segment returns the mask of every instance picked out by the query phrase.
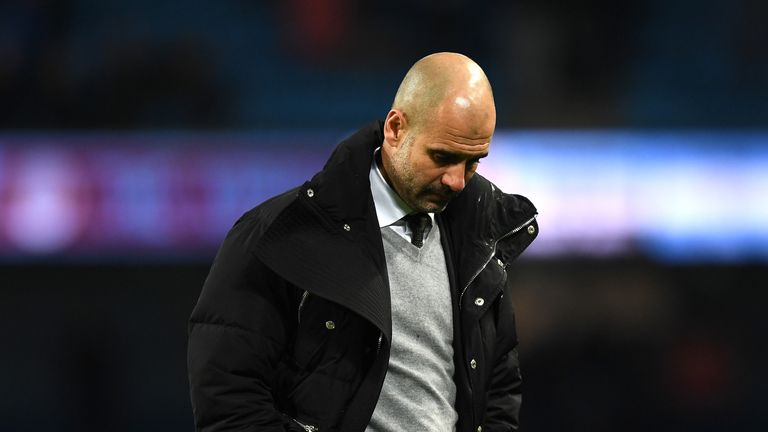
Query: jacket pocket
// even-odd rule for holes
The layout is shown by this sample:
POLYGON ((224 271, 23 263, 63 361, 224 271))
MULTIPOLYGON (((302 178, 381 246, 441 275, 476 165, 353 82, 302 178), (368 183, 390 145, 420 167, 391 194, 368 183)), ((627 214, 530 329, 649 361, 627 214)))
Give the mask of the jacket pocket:
POLYGON ((295 363, 299 370, 310 372, 322 367, 329 361, 333 361, 338 352, 338 345, 350 342, 350 333, 355 331, 348 326, 349 313, 344 307, 313 294, 305 291, 300 300, 296 316, 297 322, 297 330, 292 352, 295 363))
POLYGON ((292 425, 288 430, 296 430, 300 432, 320 432, 319 428, 309 423, 300 421, 291 417, 292 425), (297 426, 301 429, 295 429, 294 426, 297 426))
POLYGON ((303 421, 296 418, 298 416, 292 416, 285 413, 281 411, 281 414, 285 421, 285 427, 287 431, 292 432, 320 432, 320 428, 314 424, 314 422, 303 421))
POLYGON ((297 420, 297 424, 302 424, 311 428, 306 430, 334 430, 342 416, 358 383, 343 381, 321 372, 317 372, 308 375, 299 383, 287 397, 287 406, 290 407, 289 411, 296 414, 290 418, 297 420))
POLYGON ((297 310, 297 331, 293 349, 293 357, 296 365, 301 370, 310 370, 314 368, 320 358, 329 338, 333 336, 328 327, 335 329, 335 320, 324 311, 326 302, 321 299, 311 295, 308 291, 304 291, 297 310), (325 321, 320 321, 319 317, 327 317, 325 321))

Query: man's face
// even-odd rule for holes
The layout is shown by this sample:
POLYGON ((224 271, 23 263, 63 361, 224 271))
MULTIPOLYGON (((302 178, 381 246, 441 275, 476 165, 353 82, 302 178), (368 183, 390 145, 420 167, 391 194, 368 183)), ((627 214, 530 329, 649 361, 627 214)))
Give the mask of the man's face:
POLYGON ((444 122, 436 122, 418 130, 414 130, 404 137, 403 142, 392 157, 392 171, 390 179, 395 189, 400 196, 410 207, 419 212, 442 212, 453 198, 461 192, 474 173, 481 158, 487 156, 493 128, 481 130, 452 127, 444 122))

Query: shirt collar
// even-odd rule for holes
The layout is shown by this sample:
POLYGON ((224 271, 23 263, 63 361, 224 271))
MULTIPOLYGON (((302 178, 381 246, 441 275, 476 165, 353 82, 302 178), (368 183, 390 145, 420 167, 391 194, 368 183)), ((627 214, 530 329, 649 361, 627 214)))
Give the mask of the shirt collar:
MULTIPOLYGON (((380 151, 380 147, 374 151, 374 155, 369 174, 372 195, 380 228, 392 225, 400 222, 402 218, 413 211, 399 196, 389 185, 384 178, 377 164, 377 155, 380 151)), ((428 213, 433 222, 434 224, 434 213, 428 213)))

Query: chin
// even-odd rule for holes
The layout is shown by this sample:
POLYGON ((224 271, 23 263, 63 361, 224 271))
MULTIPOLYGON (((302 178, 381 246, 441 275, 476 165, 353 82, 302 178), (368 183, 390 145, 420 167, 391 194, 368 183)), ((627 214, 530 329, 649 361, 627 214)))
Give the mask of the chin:
POLYGON ((434 199, 441 196, 433 193, 429 193, 419 197, 415 197, 412 201, 413 204, 408 203, 410 207, 419 212, 436 213, 442 212, 447 206, 451 199, 434 199))
POLYGON ((419 207, 421 207, 420 211, 422 212, 433 213, 439 213, 443 211, 447 207, 447 203, 423 203, 425 204, 419 207))

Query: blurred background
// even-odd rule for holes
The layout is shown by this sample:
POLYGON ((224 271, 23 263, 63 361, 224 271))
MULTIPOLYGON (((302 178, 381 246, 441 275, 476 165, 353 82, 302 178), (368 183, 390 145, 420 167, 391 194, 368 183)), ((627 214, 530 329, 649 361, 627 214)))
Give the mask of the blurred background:
POLYGON ((0 425, 1 431, 193 431, 186 375, 186 323, 220 241, 237 217, 269 196, 305 182, 321 166, 335 144, 357 128, 385 116, 403 73, 419 58, 436 50, 465 52, 483 66, 494 86, 499 122, 490 157, 478 169, 506 191, 528 195, 540 210, 541 237, 509 271, 516 284, 525 398, 522 419, 525 431, 765 431, 768 427, 764 304, 768 302, 768 5, 763 0, 528 1, 474 0, 359 2, 347 0, 224 1, 6 0, 0 2, 0 425))

